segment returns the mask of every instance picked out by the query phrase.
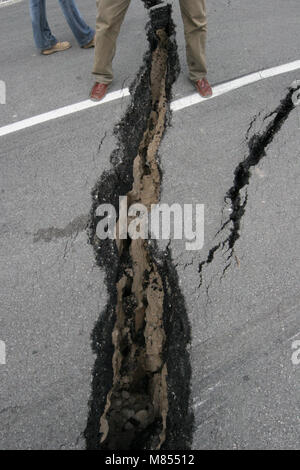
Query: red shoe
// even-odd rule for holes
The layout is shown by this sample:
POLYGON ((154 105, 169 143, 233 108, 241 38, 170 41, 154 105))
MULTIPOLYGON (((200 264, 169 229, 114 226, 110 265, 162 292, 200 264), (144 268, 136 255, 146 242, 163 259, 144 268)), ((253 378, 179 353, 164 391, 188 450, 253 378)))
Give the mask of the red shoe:
POLYGON ((99 83, 95 83, 90 94, 90 99, 94 101, 98 101, 102 100, 105 96, 107 92, 108 85, 106 84, 99 83))
POLYGON ((207 98, 212 96, 213 92, 211 87, 209 83, 206 78, 201 79, 203 80, 198 80, 196 83, 196 88, 199 93, 203 98, 207 98))

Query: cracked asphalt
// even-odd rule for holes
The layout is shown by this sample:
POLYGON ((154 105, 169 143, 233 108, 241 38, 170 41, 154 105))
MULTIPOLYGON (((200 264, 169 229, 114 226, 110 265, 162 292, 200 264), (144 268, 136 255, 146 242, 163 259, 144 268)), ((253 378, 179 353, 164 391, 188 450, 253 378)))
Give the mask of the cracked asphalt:
MULTIPOLYGON (((191 326, 192 404, 196 422, 192 449, 299 449, 299 393, 300 367, 292 364, 292 343, 300 334, 300 309, 299 276, 300 272, 299 205, 300 107, 293 110, 269 146, 259 164, 252 168, 249 183, 241 192, 248 199, 229 268, 226 249, 216 250, 213 261, 199 268, 208 258, 210 250, 230 234, 230 225, 216 235, 230 214, 230 202, 223 200, 233 184, 235 168, 249 155, 248 142, 253 135, 262 134, 273 117, 264 118, 279 107, 293 81, 300 78, 299 70, 257 83, 175 113, 159 151, 163 173, 161 201, 165 203, 205 203, 205 247, 199 252, 186 252, 184 242, 172 241, 170 245, 191 326)), ((126 98, 0 138, 1 173, 0 274, 1 295, 0 338, 7 345, 7 364, 0 366, 0 449, 85 449, 83 434, 86 427, 94 361, 90 341, 91 332, 107 302, 104 274, 96 264, 92 247, 87 244, 86 227, 91 206, 91 190, 102 173, 110 168, 109 158, 116 145, 113 127, 120 121, 130 101, 126 98)), ((48 20, 58 38, 72 41, 73 47, 65 53, 42 58, 34 49, 27 3, 21 2, 0 8, 0 36, 1 40, 0 77, 7 84, 7 105, 0 105, 0 126, 86 99, 92 83, 90 72, 94 52, 78 49, 56 2, 48 3, 48 20)), ((208 38, 209 79, 215 84, 259 70, 299 59, 299 0, 252 0, 208 0, 209 33, 208 38)), ((116 78, 111 91, 130 85, 139 70, 147 47, 145 33, 146 13, 140 1, 133 0, 122 30, 114 66, 116 78)), ((173 88, 174 99, 194 92, 187 78, 182 25, 177 2, 173 2, 179 55, 182 71, 173 88)), ((88 23, 94 26, 96 10, 94 0, 78 0, 78 4, 88 23)))

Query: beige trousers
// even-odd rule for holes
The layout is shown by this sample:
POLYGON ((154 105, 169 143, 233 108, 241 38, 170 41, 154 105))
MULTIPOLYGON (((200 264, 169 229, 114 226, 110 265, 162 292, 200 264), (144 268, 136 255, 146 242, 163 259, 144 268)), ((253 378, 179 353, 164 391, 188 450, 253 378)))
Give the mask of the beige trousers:
MULTIPOLYGON (((121 26, 130 3, 130 0, 97 0, 98 16, 97 14, 96 33, 95 56, 93 73, 97 82, 101 83, 108 84, 113 80, 112 62, 116 51, 116 43, 121 26)), ((206 18, 206 0, 179 0, 184 27, 186 46, 187 61, 189 69, 189 76, 192 81, 196 81, 203 78, 207 74, 205 51, 207 25, 206 18)))

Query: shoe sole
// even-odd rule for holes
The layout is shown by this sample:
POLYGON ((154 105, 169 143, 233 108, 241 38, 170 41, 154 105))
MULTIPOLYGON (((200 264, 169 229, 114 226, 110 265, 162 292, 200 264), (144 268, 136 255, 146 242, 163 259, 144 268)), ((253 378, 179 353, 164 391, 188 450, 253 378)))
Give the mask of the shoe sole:
POLYGON ((84 49, 88 49, 96 47, 95 46, 95 44, 90 44, 92 45, 86 45, 82 47, 84 49))
POLYGON ((95 98, 90 96, 89 99, 94 102, 99 102, 103 100, 107 94, 106 92, 104 96, 99 99, 100 98, 95 98))
POLYGON ((200 94, 198 90, 199 95, 203 98, 210 98, 214 95, 212 94, 206 95, 202 95, 201 92, 200 94))

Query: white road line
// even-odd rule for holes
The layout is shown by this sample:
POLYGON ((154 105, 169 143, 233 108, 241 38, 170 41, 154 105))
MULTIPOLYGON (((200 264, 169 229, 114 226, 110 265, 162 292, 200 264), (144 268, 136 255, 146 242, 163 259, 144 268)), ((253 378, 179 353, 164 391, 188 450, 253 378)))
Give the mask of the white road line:
MULTIPOLYGON (((171 111, 178 111, 184 109, 193 105, 208 101, 229 92, 243 87, 252 83, 258 82, 262 80, 300 69, 300 60, 282 65, 257 72, 248 75, 213 87, 213 97, 206 99, 202 98, 198 93, 196 93, 174 101, 171 104, 171 111)), ((87 100, 60 108, 52 111, 29 118, 15 123, 0 127, 0 137, 46 122, 84 110, 98 106, 108 102, 116 100, 130 95, 128 87, 108 94, 102 101, 98 102, 87 100)))
POLYGON ((300 60, 289 63, 257 72, 213 87, 213 96, 210 98, 203 98, 197 93, 191 95, 177 100, 171 103, 171 109, 174 111, 178 111, 199 103, 210 100, 229 92, 253 83, 282 74, 300 69, 300 60))
POLYGON ((42 114, 11 124, 5 126, 0 128, 0 136, 4 136, 27 128, 65 116, 84 110, 98 106, 111 101, 117 100, 130 95, 128 87, 114 92, 108 93, 105 98, 101 102, 97 101, 87 100, 70 105, 42 114))
POLYGON ((0 8, 3 7, 13 4, 22 2, 24 0, 0 0, 0 8))

